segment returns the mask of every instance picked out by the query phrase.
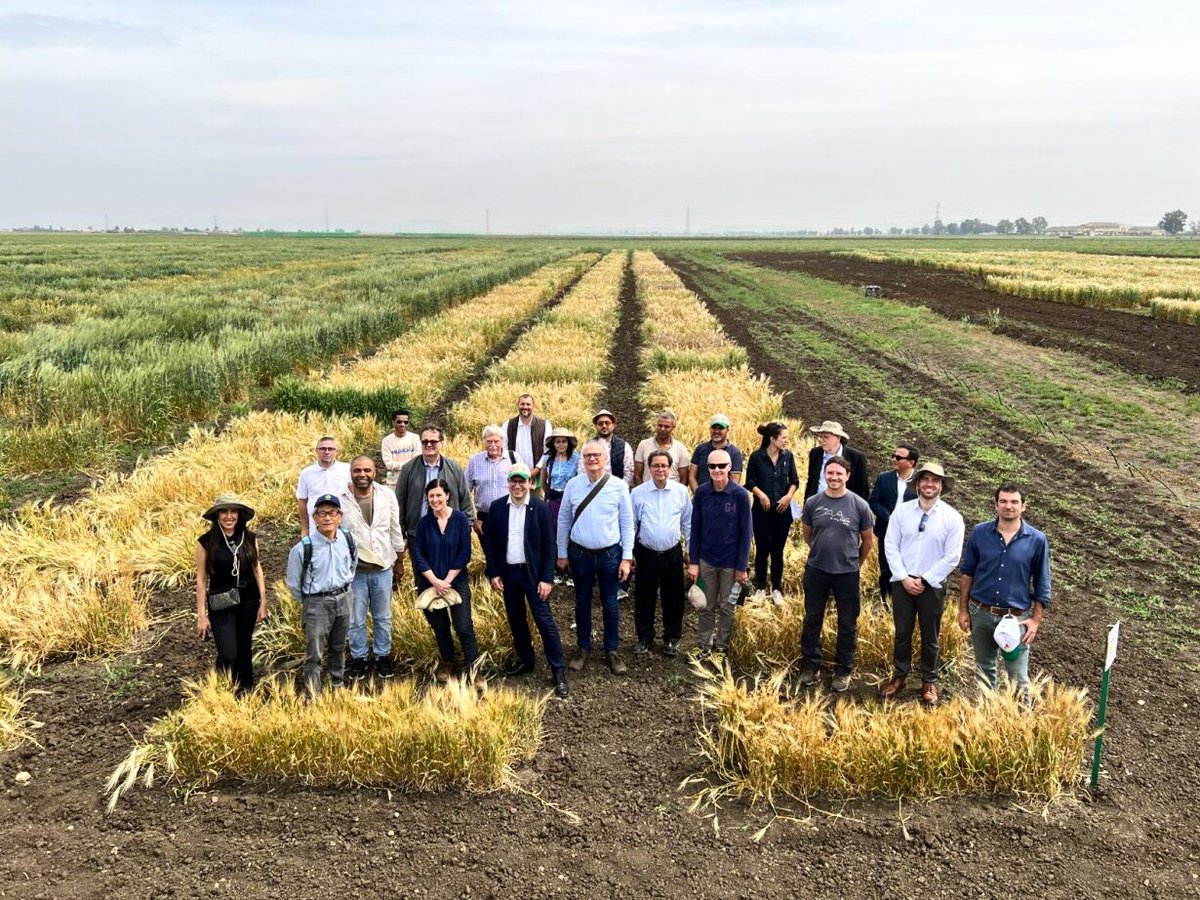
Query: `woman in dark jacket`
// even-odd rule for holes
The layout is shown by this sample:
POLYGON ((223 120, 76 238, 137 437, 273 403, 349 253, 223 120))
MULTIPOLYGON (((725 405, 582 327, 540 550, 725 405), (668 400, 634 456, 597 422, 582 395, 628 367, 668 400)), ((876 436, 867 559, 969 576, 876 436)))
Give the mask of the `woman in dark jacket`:
POLYGON ((200 637, 213 639, 217 652, 216 670, 231 677, 239 696, 253 687, 252 636, 256 624, 267 616, 267 596, 256 536, 246 525, 256 513, 235 494, 227 493, 219 496, 202 516, 212 523, 210 529, 198 538, 195 554, 196 577, 197 631, 200 637))
MULTIPOLYGON (((450 487, 443 479, 429 481, 425 490, 429 512, 419 519, 414 535, 412 549, 416 586, 419 593, 431 590, 435 598, 446 598, 452 590, 461 598, 461 602, 448 605, 443 609, 423 609, 424 616, 434 632, 441 660, 435 672, 438 683, 447 683, 454 668, 455 651, 452 632, 457 633, 462 648, 466 669, 470 671, 477 661, 478 651, 471 613, 470 588, 467 571, 471 550, 471 524, 463 513, 449 506, 450 487)), ((476 685, 482 687, 483 677, 476 672, 476 685)))
POLYGON ((752 515, 755 545, 755 576, 756 592, 752 598, 756 603, 766 600, 767 576, 769 563, 773 603, 782 605, 783 554, 793 519, 790 504, 799 486, 798 476, 793 455, 788 448, 789 438, 787 426, 778 421, 758 426, 757 432, 762 436, 760 448, 751 454, 746 466, 745 487, 753 494, 752 515))

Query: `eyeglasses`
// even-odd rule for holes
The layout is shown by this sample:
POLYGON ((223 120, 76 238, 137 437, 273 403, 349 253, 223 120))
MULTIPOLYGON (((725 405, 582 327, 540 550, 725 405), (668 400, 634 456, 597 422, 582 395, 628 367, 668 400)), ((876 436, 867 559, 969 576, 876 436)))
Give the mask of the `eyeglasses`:
POLYGON ((332 518, 341 515, 341 511, 337 509, 321 509, 314 511, 313 516, 315 518, 332 518))
POLYGON ((722 470, 727 468, 731 465, 728 463, 709 463, 707 467, 711 470, 722 470))
POLYGON ((920 521, 918 531, 923 533, 926 529, 927 522, 929 518, 930 514, 928 511, 923 513, 920 521))
POLYGON ((420 443, 424 446, 435 446, 441 443, 441 439, 435 439, 429 440, 423 439, 420 443))
POLYGON ((897 461, 905 461, 910 458, 906 456, 902 456, 898 454, 893 454, 891 458, 897 461))
POLYGON ((581 458, 588 459, 594 459, 603 457, 603 453, 584 453, 581 458))

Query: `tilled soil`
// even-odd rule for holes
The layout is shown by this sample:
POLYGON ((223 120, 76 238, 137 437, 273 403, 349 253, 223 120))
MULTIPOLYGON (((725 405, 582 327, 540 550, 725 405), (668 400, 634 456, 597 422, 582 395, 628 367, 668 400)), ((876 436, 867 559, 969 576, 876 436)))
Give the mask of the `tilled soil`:
MULTIPOLYGON (((396 896, 733 897, 1107 897, 1114 893, 1174 897, 1195 895, 1200 856, 1194 825, 1197 767, 1191 745, 1195 676, 1174 661, 1156 661, 1134 647, 1118 662, 1106 758, 1107 790, 1096 801, 1082 794, 1042 809, 1000 798, 911 803, 866 802, 777 811, 728 802, 714 820, 688 811, 691 793, 679 783, 701 769, 695 734, 701 718, 693 679, 682 658, 625 656, 630 675, 617 679, 595 662, 572 680, 572 697, 547 707, 545 742, 533 762, 519 770, 520 791, 473 795, 459 790, 409 796, 373 790, 320 790, 291 785, 252 788, 230 783, 190 796, 162 786, 132 790, 110 816, 103 813, 102 783, 149 723, 181 702, 181 681, 211 667, 211 646, 197 641, 188 611, 195 604, 186 590, 159 596, 160 620, 138 651, 110 664, 55 664, 31 682, 30 713, 42 723, 38 743, 0 756, 0 897, 263 897, 396 896), (13 779, 19 770, 33 775, 23 786, 13 779), (751 837, 770 823, 761 842, 751 837)), ((1070 684, 1092 685, 1098 677, 1098 653, 1078 635, 1095 633, 1106 612, 1085 595, 1066 593, 1035 650, 1035 663, 1070 684)), ((617 380, 602 399, 619 417, 620 433, 635 442, 642 432, 634 378, 637 364, 634 298, 627 285, 613 356, 617 380)), ((740 317, 712 304, 727 329, 748 348, 753 367, 772 375, 781 389, 801 389, 828 374, 772 359, 740 317)), ((559 587, 553 605, 567 649, 573 646, 571 598, 559 587)), ((543 661, 537 674, 516 683, 536 692, 548 688, 543 661)), ((623 646, 633 644, 631 609, 622 607, 623 646)), ((807 394, 789 397, 789 412, 811 413, 807 394)), ((859 410, 829 406, 827 415, 853 420, 859 410)), ((268 554, 268 567, 278 566, 280 547, 268 554)), ((684 641, 696 625, 689 612, 684 641)))
POLYGON ((1200 327, 1126 312, 1088 308, 1047 300, 1019 297, 988 289, 980 276, 897 263, 876 262, 821 253, 787 254, 758 252, 728 255, 732 258, 783 271, 794 271, 856 287, 869 284, 881 286, 884 296, 928 308, 948 318, 989 322, 992 310, 1000 310, 995 331, 1033 345, 1069 350, 1109 362, 1125 371, 1180 383, 1188 393, 1200 391, 1200 327))

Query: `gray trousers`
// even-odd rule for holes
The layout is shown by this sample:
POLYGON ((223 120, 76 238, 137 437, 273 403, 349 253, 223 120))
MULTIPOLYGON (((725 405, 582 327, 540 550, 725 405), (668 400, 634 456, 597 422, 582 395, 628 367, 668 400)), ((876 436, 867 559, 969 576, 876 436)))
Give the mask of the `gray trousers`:
POLYGON ((352 590, 336 595, 304 596, 302 603, 302 618, 306 642, 306 649, 303 670, 305 684, 310 697, 315 697, 321 692, 322 682, 321 673, 323 656, 328 649, 329 660, 328 664, 331 684, 335 687, 342 686, 345 661, 345 650, 353 600, 352 590))
POLYGON ((736 607, 728 602, 729 594, 735 582, 735 571, 732 567, 717 568, 700 559, 698 566, 698 578, 704 581, 705 607, 699 611, 698 642, 701 647, 707 649, 711 647, 724 650, 728 646, 733 626, 736 607))

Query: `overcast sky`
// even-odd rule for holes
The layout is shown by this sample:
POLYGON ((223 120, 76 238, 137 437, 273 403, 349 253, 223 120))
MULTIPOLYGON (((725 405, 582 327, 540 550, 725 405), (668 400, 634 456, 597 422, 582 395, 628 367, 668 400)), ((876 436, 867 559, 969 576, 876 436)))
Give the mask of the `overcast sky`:
POLYGON ((324 228, 382 231, 483 231, 488 209, 493 233, 621 229, 682 231, 690 204, 692 231, 910 226, 932 221, 938 202, 945 221, 1043 215, 1054 225, 1101 219, 1148 225, 1176 206, 1200 217, 1200 15, 1193 0, 1134 4, 1097 0, 1087 3, 852 0, 833 2, 588 2, 517 0, 493 3, 234 0, 0 1, 0 226, 142 226, 324 228))

